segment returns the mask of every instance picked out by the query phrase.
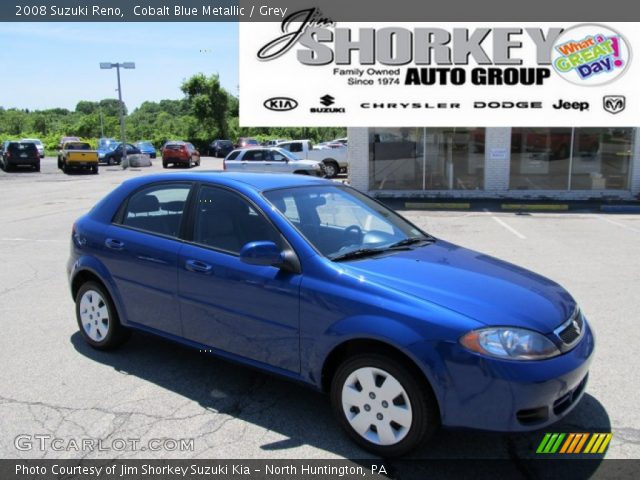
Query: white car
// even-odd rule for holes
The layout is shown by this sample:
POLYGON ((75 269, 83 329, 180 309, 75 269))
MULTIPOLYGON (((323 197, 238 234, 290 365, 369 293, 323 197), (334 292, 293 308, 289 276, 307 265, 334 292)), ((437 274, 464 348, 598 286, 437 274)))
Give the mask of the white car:
POLYGON ((22 142, 27 142, 34 143, 36 146, 40 158, 44 158, 45 154, 45 149, 43 144, 41 140, 37 139, 23 139, 19 141, 22 142))
POLYGON ((264 147, 260 148, 255 148, 237 149, 228 154, 223 163, 224 170, 250 172, 277 173, 286 173, 303 174, 315 176, 324 177, 325 173, 323 163, 313 160, 304 160, 299 158, 295 155, 288 151, 277 147, 264 147))

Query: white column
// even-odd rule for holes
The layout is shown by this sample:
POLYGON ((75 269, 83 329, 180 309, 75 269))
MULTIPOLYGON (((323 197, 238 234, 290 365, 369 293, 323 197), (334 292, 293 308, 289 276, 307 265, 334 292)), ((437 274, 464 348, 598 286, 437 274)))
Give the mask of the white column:
POLYGON ((495 127, 491 128, 486 128, 485 143, 485 166, 484 191, 491 193, 504 192, 509 189, 511 133, 511 127, 495 127))
POLYGON ((369 129, 361 127, 350 127, 347 129, 348 141, 348 176, 351 186, 366 193, 369 189, 369 129))

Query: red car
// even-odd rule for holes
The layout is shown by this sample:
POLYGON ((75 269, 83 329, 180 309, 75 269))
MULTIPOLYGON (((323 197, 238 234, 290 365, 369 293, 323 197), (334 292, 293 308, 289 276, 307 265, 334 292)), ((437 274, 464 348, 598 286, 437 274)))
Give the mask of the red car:
POLYGON ((190 168, 193 166, 200 166, 200 154, 196 148, 191 143, 179 141, 167 142, 162 149, 162 162, 164 168, 168 168, 169 164, 176 166, 184 165, 190 168))

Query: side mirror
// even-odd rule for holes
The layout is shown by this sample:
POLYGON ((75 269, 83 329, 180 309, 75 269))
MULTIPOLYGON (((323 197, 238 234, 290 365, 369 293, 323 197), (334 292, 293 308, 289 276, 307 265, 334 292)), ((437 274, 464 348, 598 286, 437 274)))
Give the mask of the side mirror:
POLYGON ((268 241, 255 241, 245 244, 240 252, 240 260, 244 263, 259 266, 271 266, 280 267, 285 262, 285 254, 278 248, 274 242, 268 241))

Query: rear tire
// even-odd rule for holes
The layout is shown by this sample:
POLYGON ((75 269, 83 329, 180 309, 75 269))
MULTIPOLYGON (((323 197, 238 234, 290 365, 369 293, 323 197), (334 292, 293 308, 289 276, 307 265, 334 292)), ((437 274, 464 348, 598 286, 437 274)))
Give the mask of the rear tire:
POLYGON ((168 163, 164 161, 162 163, 163 168, 167 169, 168 167, 168 163))
POLYGON ((98 174, 99 172, 98 166, 96 165, 97 166, 92 166, 91 169, 91 173, 94 174, 98 174))
POLYGON ((40 172, 41 170, 41 166, 39 161, 34 167, 34 169, 36 172, 40 172))
POLYGON ((63 173, 68 174, 70 173, 70 169, 67 165, 66 162, 63 162, 62 165, 62 169, 63 173))
POLYGON ((130 330, 120 324, 119 318, 110 296, 104 287, 97 282, 89 281, 81 286, 76 296, 76 315, 79 328, 84 339, 91 347, 101 350, 107 350, 116 348, 123 344, 130 336, 130 330))
POLYGON ((333 161, 325 161, 323 163, 325 167, 325 173, 327 178, 336 178, 339 173, 340 169, 337 163, 333 161))
POLYGON ((417 375, 402 362, 391 357, 375 354, 360 354, 346 360, 336 371, 331 384, 331 404, 339 422, 355 442, 368 451, 383 457, 394 457, 403 455, 418 447, 435 433, 440 423, 439 410, 433 393, 421 373, 417 375))

